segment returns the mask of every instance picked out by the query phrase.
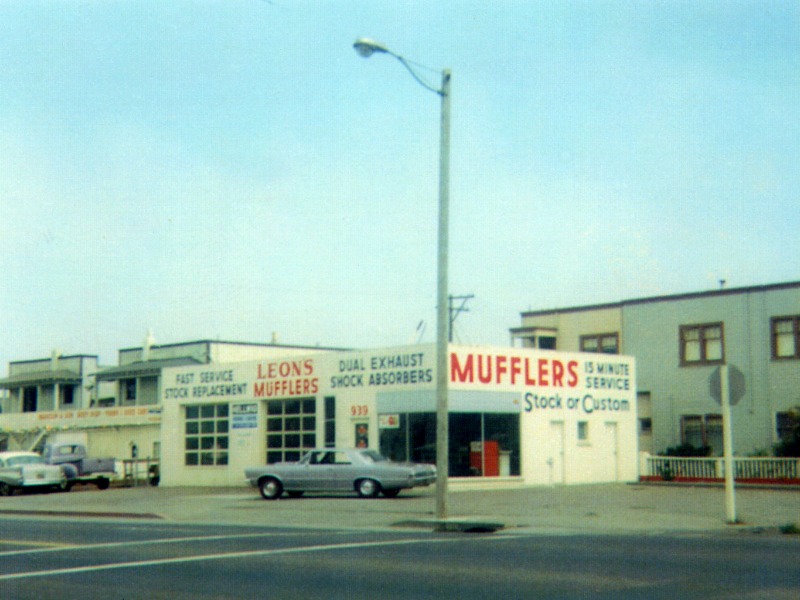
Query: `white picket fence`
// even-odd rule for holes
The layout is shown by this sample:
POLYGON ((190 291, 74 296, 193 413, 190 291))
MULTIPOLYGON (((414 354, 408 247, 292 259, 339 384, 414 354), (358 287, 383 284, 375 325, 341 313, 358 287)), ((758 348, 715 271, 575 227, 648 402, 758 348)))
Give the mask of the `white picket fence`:
MULTIPOLYGON (((711 481, 724 479, 724 459, 720 457, 716 458, 692 458, 657 456, 641 453, 640 476, 645 480, 678 480, 711 481)), ((754 483, 780 483, 795 484, 800 483, 800 458, 752 457, 734 457, 734 479, 754 483)))

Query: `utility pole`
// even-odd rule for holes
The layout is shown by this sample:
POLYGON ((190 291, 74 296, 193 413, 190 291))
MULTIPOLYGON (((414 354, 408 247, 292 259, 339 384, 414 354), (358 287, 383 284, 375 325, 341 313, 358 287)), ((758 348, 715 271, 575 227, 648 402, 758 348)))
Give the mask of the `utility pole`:
POLYGON ((474 297, 473 293, 468 295, 458 296, 451 295, 448 297, 449 315, 448 338, 449 342, 453 342, 453 325, 458 315, 462 312, 469 312, 469 310, 466 306, 467 302, 474 297), (460 301, 460 304, 456 306, 454 301, 460 301))

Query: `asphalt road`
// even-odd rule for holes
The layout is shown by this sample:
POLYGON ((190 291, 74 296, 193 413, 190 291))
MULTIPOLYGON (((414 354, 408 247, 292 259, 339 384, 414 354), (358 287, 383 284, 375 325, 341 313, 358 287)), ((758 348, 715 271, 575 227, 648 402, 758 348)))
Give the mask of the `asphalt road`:
POLYGON ((0 519, 0 598, 126 599, 203 599, 268 597, 294 599, 375 598, 594 598, 701 599, 758 598, 796 599, 800 597, 800 539, 796 536, 734 532, 725 534, 681 533, 666 535, 538 535, 513 531, 491 534, 438 533, 418 530, 379 531, 227 526, 128 520, 25 518, 0 519))

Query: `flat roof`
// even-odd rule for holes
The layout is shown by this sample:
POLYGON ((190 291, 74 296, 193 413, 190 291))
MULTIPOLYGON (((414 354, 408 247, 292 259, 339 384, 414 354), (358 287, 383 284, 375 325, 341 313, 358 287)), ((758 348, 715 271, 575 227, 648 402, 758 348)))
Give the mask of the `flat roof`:
MULTIPOLYGON (((733 288, 723 288, 698 292, 692 292, 631 299, 614 302, 549 309, 524 311, 520 313, 523 318, 528 317, 549 315, 572 312, 620 308, 629 305, 686 300, 707 297, 759 293, 800 287, 800 281, 733 288)), ((529 327, 511 328, 512 332, 516 330, 525 330, 529 327)))
MULTIPOLYGON (((54 359, 50 355, 49 357, 34 359, 29 359, 14 361, 10 361, 8 365, 17 365, 50 362, 54 359)), ((81 354, 63 355, 59 354, 57 358, 59 361, 79 358, 98 359, 98 355, 94 354, 81 354)))
POLYGON ((58 370, 42 371, 18 374, 10 376, 6 378, 0 379, 0 388, 4 388, 8 389, 20 387, 38 385, 65 384, 77 385, 82 383, 82 379, 80 374, 70 370, 63 369, 58 370))
POLYGON ((158 359, 150 361, 139 361, 125 365, 106 368, 99 371, 95 374, 97 380, 102 380, 109 381, 135 377, 156 376, 160 375, 162 369, 169 367, 185 366, 192 365, 200 365, 204 363, 190 357, 179 357, 168 359, 158 359))
MULTIPOLYGON (((188 341, 164 344, 154 344, 149 347, 152 349, 178 347, 202 344, 208 345, 215 344, 237 346, 247 346, 281 348, 292 349, 325 350, 341 351, 350 350, 349 348, 306 345, 298 345, 275 343, 251 342, 242 342, 221 340, 199 339, 201 340, 188 341)), ((144 346, 135 346, 133 347, 119 349, 118 352, 125 352, 138 350, 142 350, 144 346)))

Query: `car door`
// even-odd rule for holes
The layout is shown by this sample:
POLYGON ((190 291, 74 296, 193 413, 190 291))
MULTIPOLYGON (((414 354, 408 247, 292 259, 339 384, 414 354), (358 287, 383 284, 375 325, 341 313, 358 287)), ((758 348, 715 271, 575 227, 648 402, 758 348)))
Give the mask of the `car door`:
POLYGON ((329 451, 319 451, 312 454, 302 473, 302 486, 299 488, 304 490, 327 491, 332 489, 331 481, 333 474, 334 453, 329 451))
POLYGON ((346 452, 335 452, 334 455, 331 483, 335 491, 351 491, 354 489, 353 484, 356 474, 356 467, 346 452))

